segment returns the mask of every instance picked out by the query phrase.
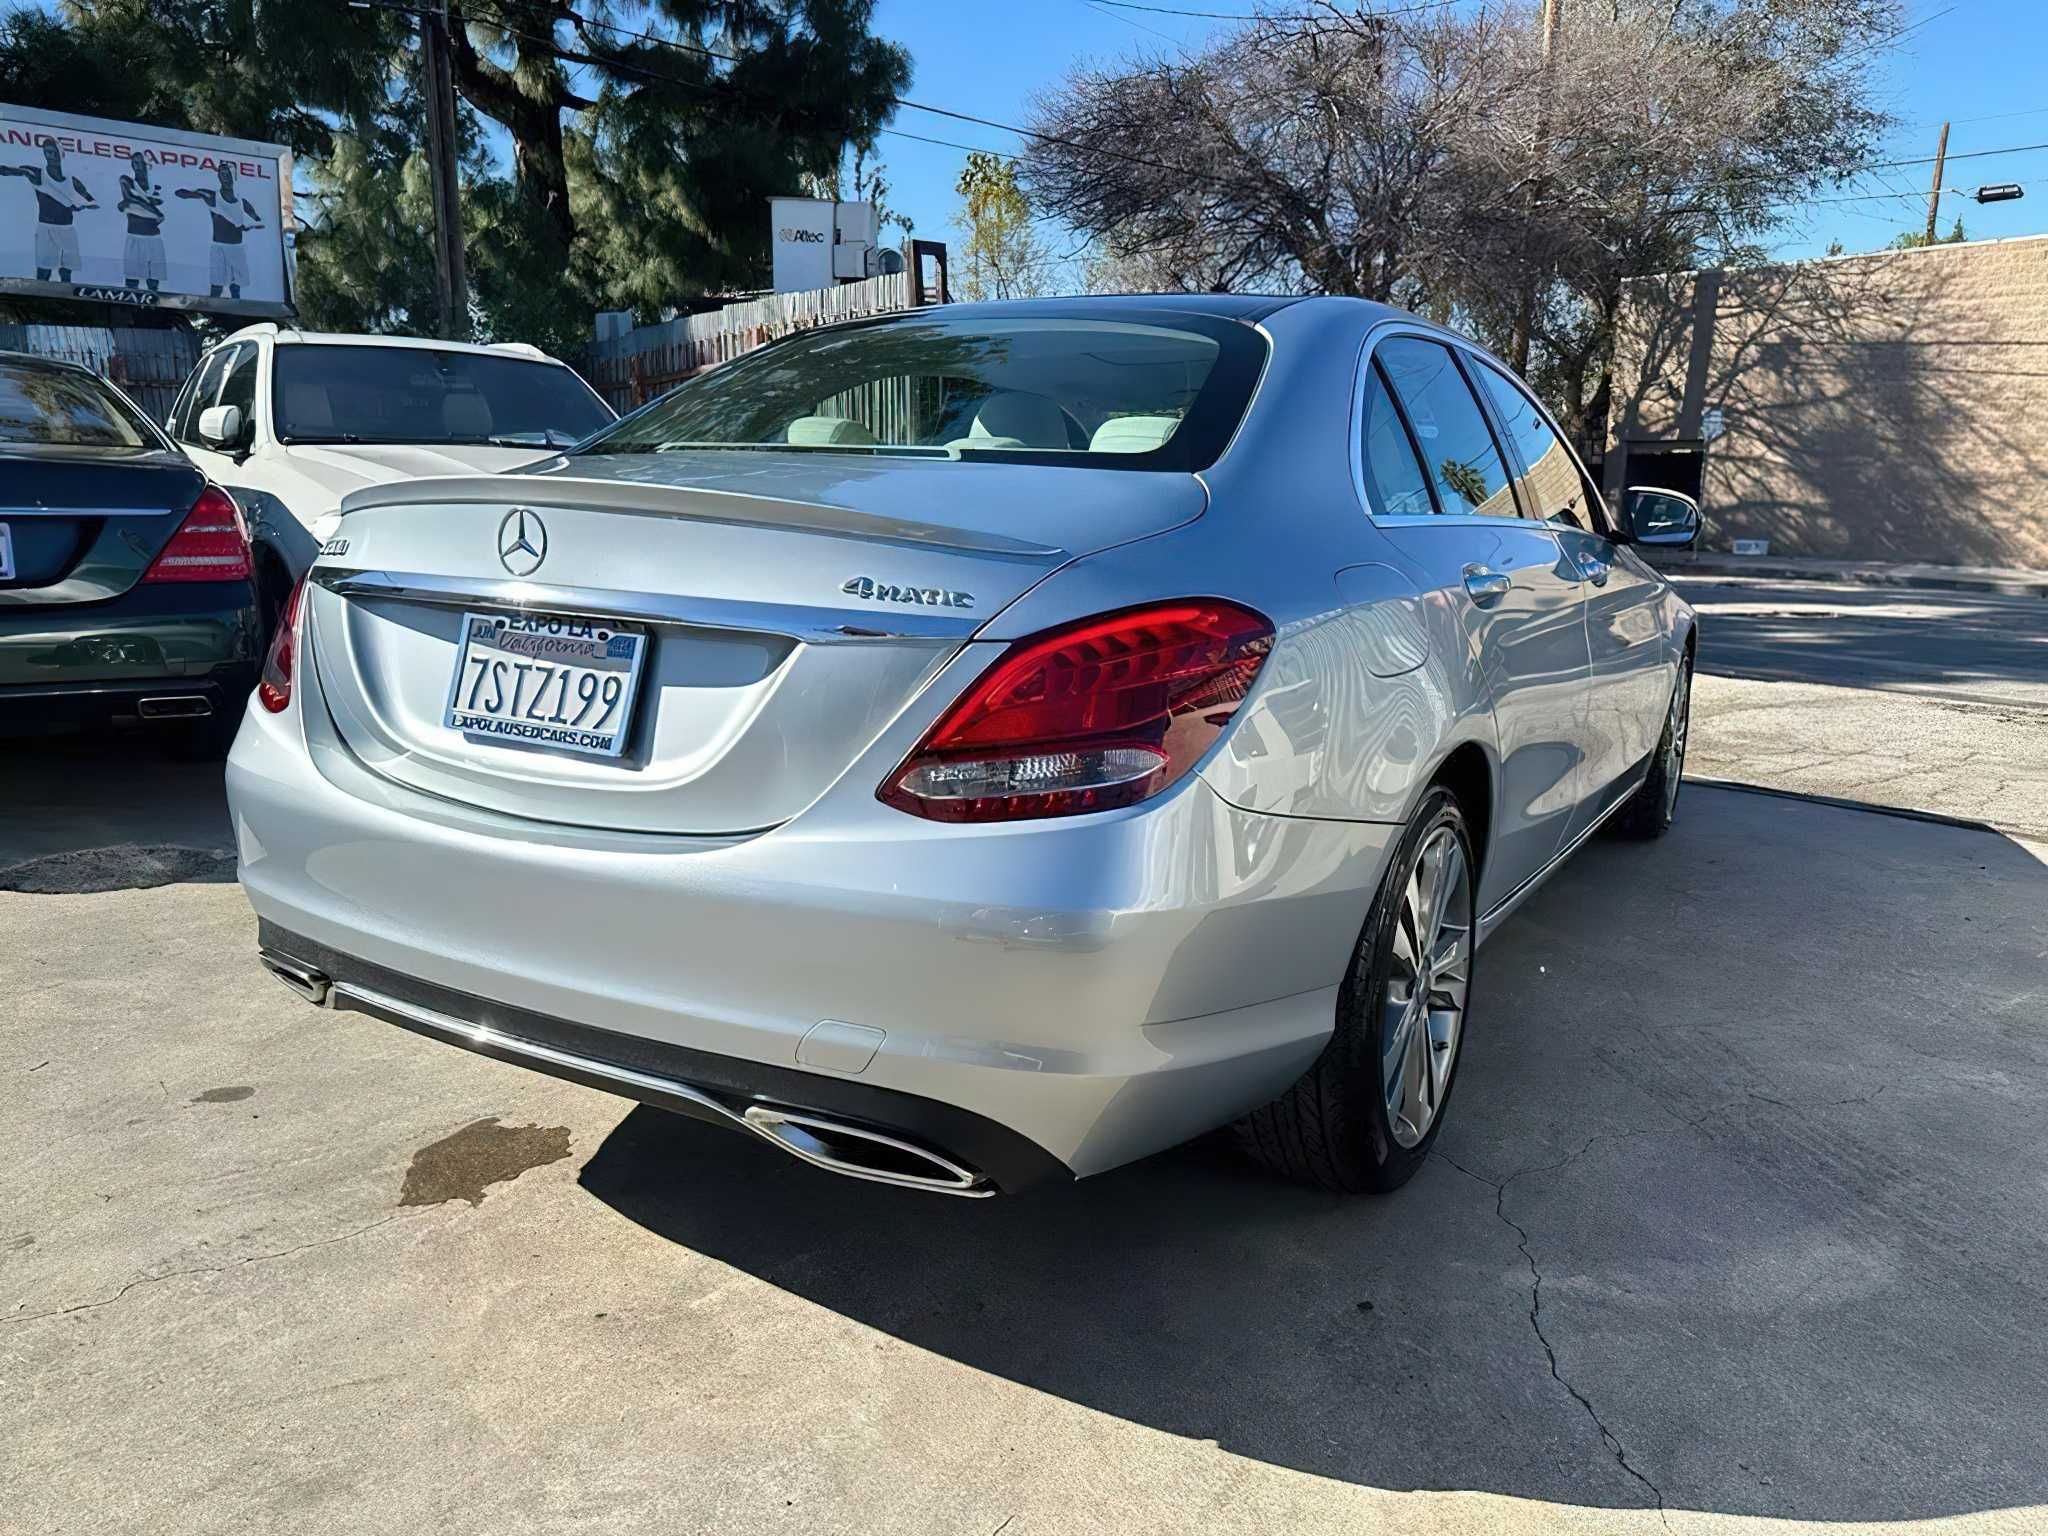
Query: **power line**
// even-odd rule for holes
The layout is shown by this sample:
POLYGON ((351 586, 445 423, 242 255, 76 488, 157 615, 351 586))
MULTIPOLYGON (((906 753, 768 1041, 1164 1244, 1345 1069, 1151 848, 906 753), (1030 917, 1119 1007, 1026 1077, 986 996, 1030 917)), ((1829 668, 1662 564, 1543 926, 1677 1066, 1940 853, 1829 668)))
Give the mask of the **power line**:
MULTIPOLYGON (((1194 180, 1229 186, 1227 178, 956 110, 892 95, 886 98, 891 105, 1006 132, 1043 143, 1059 145, 1082 153, 1138 165, 1194 180)), ((626 61, 605 60, 564 50, 549 36, 510 25, 502 10, 489 21, 503 32, 530 42, 557 59, 597 67, 623 69, 687 88, 708 91, 715 88, 708 82, 687 80, 626 61)), ((587 17, 570 10, 565 18, 580 30, 591 27, 665 47, 734 64, 745 62, 737 56, 649 32, 637 31, 587 17)), ((421 9, 398 0, 351 0, 355 3, 417 15, 421 9)), ((970 150, 976 148, 884 127, 878 132, 970 150)), ((765 92, 751 92, 759 98, 770 99, 765 92)), ((1014 160, 1021 157, 1011 154, 1001 156, 1014 160)))
MULTIPOLYGON (((893 95, 887 98, 891 105, 1009 133, 1038 142, 1058 145, 1085 154, 1142 166, 1191 180, 1230 185, 1227 178, 985 117, 893 95)), ((717 87, 703 80, 689 80, 625 60, 605 60, 562 48, 551 36, 513 26, 502 11, 486 20, 508 34, 532 43, 553 58, 586 66, 617 69, 692 90, 711 91, 717 87)), ((565 19, 580 30, 593 28, 674 50, 735 64, 744 60, 715 49, 600 21, 569 10, 565 19)), ((941 147, 991 154, 1014 162, 1023 156, 885 126, 879 132, 941 147)), ((1862 194, 1837 198, 1808 198, 1726 209, 1737 213, 1872 200, 1897 194, 1862 194)), ((1930 155, 1856 166, 1830 168, 1845 178, 1878 171, 1933 163, 1930 155)), ((1951 154, 1945 158, 1953 161, 2048 150, 2046 142, 1951 154)), ((352 0, 357 4, 419 16, 422 8, 399 0, 352 0)), ((1937 20, 1956 8, 1951 6, 1890 34, 1884 42, 1937 20)), ((1168 8, 1136 4, 1134 0, 1083 0, 1091 5, 1118 4, 1130 9, 1163 10, 1168 8)), ((1434 10, 1457 0, 1434 0, 1429 4, 1406 7, 1405 11, 1434 10)), ((1754 182, 1773 179, 1769 174, 1735 178, 1754 182)), ((1371 14, 1389 15, 1404 13, 1390 10, 1371 14)))
MULTIPOLYGON (((1206 19, 1218 19, 1245 22, 1269 21, 1286 22, 1315 22, 1342 19, 1341 13, 1271 14, 1211 11, 1140 3, 1136 0, 1090 0, 1090 3, 1150 13, 1206 19)), ((1460 0, 1428 0, 1424 3, 1383 9, 1360 9, 1356 14, 1359 19, 1370 21, 1380 17, 1409 14, 1456 5, 1460 0)))

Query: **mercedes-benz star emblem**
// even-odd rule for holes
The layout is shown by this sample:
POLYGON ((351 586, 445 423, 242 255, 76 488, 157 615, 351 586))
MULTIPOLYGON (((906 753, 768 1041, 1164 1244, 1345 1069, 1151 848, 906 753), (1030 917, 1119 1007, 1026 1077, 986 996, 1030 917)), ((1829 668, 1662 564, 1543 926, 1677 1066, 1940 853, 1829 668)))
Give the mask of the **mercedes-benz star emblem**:
POLYGON ((513 508, 501 522, 498 535, 498 550, 501 562, 512 576, 522 577, 532 574, 545 560, 547 549, 547 532, 544 524, 536 514, 525 508, 513 508))

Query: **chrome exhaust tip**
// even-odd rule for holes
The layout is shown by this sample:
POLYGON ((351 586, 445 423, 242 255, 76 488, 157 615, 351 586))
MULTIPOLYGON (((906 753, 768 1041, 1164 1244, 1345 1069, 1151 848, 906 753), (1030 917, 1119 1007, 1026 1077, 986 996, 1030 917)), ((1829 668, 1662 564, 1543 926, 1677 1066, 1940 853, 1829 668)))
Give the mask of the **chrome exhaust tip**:
POLYGON ((182 719, 208 717, 214 712, 210 699, 202 695, 164 695, 143 697, 137 701, 137 714, 144 719, 182 719))
POLYGON ((887 1134, 805 1113, 756 1104, 747 1106, 740 1117, 746 1127, 803 1161, 841 1175, 908 1188, 975 1198, 987 1198, 995 1192, 982 1175, 928 1148, 887 1134))
POLYGON ((275 951, 259 950, 259 959, 270 973, 305 1000, 317 1006, 325 1006, 330 1002, 331 983, 328 977, 316 969, 275 951))

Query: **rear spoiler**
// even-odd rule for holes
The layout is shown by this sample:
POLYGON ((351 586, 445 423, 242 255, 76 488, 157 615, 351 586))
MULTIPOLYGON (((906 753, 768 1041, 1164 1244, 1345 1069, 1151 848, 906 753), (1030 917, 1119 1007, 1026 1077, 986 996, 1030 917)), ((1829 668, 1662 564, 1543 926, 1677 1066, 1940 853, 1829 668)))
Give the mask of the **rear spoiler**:
POLYGON ((862 511, 825 502, 795 501, 703 485, 672 486, 654 483, 515 473, 430 477, 366 487, 347 494, 339 506, 342 515, 383 507, 482 503, 573 507, 641 515, 795 529, 828 535, 890 540, 918 547, 943 549, 1039 562, 1062 561, 1070 556, 1066 549, 1003 535, 862 511))

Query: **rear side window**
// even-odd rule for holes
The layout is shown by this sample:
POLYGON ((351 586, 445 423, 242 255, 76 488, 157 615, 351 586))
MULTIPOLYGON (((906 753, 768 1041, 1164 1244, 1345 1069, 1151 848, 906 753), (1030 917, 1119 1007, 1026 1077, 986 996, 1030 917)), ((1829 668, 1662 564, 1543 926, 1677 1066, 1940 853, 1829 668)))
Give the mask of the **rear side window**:
POLYGON ((1587 528, 1583 480, 1569 450, 1549 425, 1534 402, 1514 381, 1484 362, 1473 370, 1494 406, 1506 436, 1513 442, 1525 469, 1525 485, 1530 493, 1531 515, 1544 519, 1563 517, 1579 528, 1587 528))
POLYGON ((1199 314, 1093 310, 1087 314, 928 313, 800 333, 741 357, 677 389, 576 451, 597 454, 745 449, 827 452, 1129 469, 1199 470, 1215 460, 1242 417, 1265 356, 1265 340, 1251 327, 1199 314))
POLYGON ((1376 364, 1370 370, 1362 409, 1361 428, 1362 468, 1372 510, 1380 516, 1427 516, 1436 511, 1428 480, 1417 457, 1414 445, 1380 370, 1376 364))
POLYGON ((1448 348, 1438 343, 1404 335, 1384 342, 1375 354, 1405 412, 1444 513, 1519 516, 1510 480, 1486 419, 1448 348))

